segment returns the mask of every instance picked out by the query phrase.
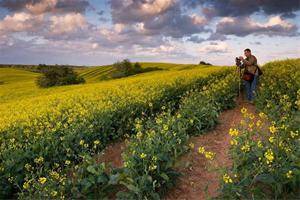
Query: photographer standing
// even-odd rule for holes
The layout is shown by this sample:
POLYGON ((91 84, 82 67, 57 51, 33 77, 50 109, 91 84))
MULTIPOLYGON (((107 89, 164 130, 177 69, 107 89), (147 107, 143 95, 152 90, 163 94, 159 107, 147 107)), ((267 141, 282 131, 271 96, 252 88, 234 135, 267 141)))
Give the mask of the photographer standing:
POLYGON ((239 58, 243 63, 240 68, 244 68, 243 78, 246 89, 246 94, 247 100, 251 103, 253 103, 255 92, 258 81, 259 75, 261 75, 262 74, 257 64, 257 60, 255 56, 251 54, 251 50, 249 49, 245 49, 244 51, 244 55, 246 56, 245 60, 241 55, 239 58))

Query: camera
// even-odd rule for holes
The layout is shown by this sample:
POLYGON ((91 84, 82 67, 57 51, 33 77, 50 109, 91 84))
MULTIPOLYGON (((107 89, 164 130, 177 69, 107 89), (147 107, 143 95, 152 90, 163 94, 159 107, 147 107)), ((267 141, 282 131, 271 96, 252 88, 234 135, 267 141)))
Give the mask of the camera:
POLYGON ((237 56, 235 59, 235 61, 237 66, 241 67, 242 65, 241 58, 240 60, 237 56))

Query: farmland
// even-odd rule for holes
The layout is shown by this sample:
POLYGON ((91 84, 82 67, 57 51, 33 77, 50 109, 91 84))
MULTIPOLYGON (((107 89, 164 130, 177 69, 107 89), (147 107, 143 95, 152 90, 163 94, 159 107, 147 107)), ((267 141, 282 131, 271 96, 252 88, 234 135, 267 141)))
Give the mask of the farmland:
MULTIPOLYGON (((195 148, 190 143, 190 137, 202 135, 218 126, 218 118, 222 111, 234 108, 237 103, 238 78, 234 67, 188 65, 161 63, 141 63, 143 68, 153 68, 158 70, 119 79, 112 79, 109 74, 114 70, 112 66, 102 66, 76 70, 86 80, 87 84, 55 87, 44 89, 36 87, 35 80, 40 74, 19 69, 9 68, 0 68, 0 115, 0 158, 1 198, 95 198, 150 199, 162 198, 171 188, 176 187, 176 181, 180 175, 174 168, 177 160, 195 148), (116 141, 126 141, 126 149, 123 153, 123 166, 119 168, 110 167, 108 163, 96 162, 95 157, 116 141)), ((248 198, 255 194, 257 198, 275 197, 280 198, 296 194, 300 183, 299 148, 300 59, 270 62, 263 67, 264 72, 255 103, 257 116, 248 113, 246 109, 241 110, 245 118, 242 124, 238 124, 230 129, 231 142, 230 154, 233 164, 220 174, 220 198, 241 197, 248 198), (262 197, 264 189, 271 192, 262 197), (250 121, 254 119, 262 121, 258 124, 250 121), (257 181, 262 184, 253 184, 257 181)), ((212 151, 198 151, 209 160, 213 160, 216 155, 212 151)))

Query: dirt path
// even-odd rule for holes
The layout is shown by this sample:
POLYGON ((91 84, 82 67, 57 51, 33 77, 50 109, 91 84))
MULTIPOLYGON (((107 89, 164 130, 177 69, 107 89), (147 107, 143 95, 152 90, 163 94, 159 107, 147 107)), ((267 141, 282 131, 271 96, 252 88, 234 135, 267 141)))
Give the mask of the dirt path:
POLYGON ((194 143, 195 147, 189 154, 183 156, 179 161, 179 165, 183 166, 188 164, 188 167, 178 167, 177 170, 183 173, 175 187, 169 191, 165 198, 169 200, 178 199, 182 200, 186 199, 191 200, 200 200, 216 196, 219 184, 219 176, 216 171, 212 170, 214 168, 218 166, 230 166, 231 162, 228 154, 230 137, 228 133, 229 129, 233 127, 235 124, 239 123, 242 118, 241 109, 243 107, 247 108, 249 112, 254 113, 256 108, 253 105, 243 102, 239 99, 237 102, 237 106, 233 109, 222 112, 219 118, 219 123, 212 131, 208 132, 203 135, 191 138, 190 142, 194 143), (210 162, 198 153, 198 146, 204 146, 209 151, 216 153, 216 156, 214 160, 210 162))
MULTIPOLYGON (((182 156, 177 165, 176 170, 183 174, 178 181, 176 186, 170 190, 164 198, 168 200, 198 200, 207 199, 207 197, 213 197, 217 195, 217 191, 219 187, 219 182, 220 178, 218 174, 214 169, 218 168, 218 166, 230 166, 231 162, 228 154, 230 137, 228 133, 229 129, 233 127, 242 120, 241 108, 245 107, 251 113, 255 113, 255 107, 251 104, 243 102, 240 98, 237 101, 237 106, 233 109, 222 112, 219 117, 219 124, 211 131, 199 136, 192 137, 189 142, 194 144, 195 148, 190 152, 182 156), (204 146, 206 150, 216 153, 215 159, 211 162, 198 153, 198 146, 204 146)), ((124 140, 110 145, 103 151, 103 153, 97 156, 97 161, 100 162, 111 163, 113 167, 122 167, 123 163, 121 154, 125 151, 126 146, 124 140)))

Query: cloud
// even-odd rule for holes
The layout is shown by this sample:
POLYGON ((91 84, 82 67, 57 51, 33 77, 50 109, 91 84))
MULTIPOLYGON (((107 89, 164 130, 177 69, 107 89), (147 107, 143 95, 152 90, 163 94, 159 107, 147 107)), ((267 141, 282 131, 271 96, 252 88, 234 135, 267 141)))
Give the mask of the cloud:
POLYGON ((240 37, 252 34, 258 35, 281 36, 294 36, 298 35, 296 25, 284 20, 279 16, 275 16, 269 18, 268 22, 264 23, 262 23, 256 22, 249 17, 238 17, 240 18, 234 17, 225 17, 221 19, 218 23, 216 27, 216 33, 218 34, 227 35, 231 35, 240 36, 240 37))
POLYGON ((200 53, 227 53, 229 51, 229 47, 227 43, 225 42, 213 42, 211 43, 210 43, 206 45, 202 46, 198 49, 200 53))
POLYGON ((276 14, 283 14, 291 16, 294 16, 290 14, 300 9, 300 5, 299 0, 290 0, 286 1, 278 0, 184 0, 184 5, 188 7, 192 7, 201 6, 205 15, 209 17, 218 16, 224 17, 227 16, 235 17, 240 16, 248 16, 256 12, 260 12, 261 11, 267 15, 276 14))
POLYGON ((40 14, 49 12, 52 13, 64 13, 71 12, 82 13, 86 11, 90 6, 90 4, 88 0, 1 0, 0 3, 0 7, 8 9, 10 11, 27 11, 33 14, 40 14))
POLYGON ((193 35, 186 40, 189 41, 196 43, 201 43, 207 40, 196 35, 193 35))
POLYGON ((54 35, 58 35, 63 34, 73 33, 79 30, 83 30, 83 29, 87 28, 87 23, 84 16, 82 14, 78 13, 68 13, 68 14, 61 16, 52 16, 50 19, 51 23, 50 28, 50 33, 54 35))
POLYGON ((155 0, 151 1, 139 0, 110 0, 111 8, 112 19, 114 23, 122 23, 127 24, 139 22, 147 20, 148 18, 152 18, 158 15, 162 14, 175 5, 175 0, 155 0))
POLYGON ((35 16, 28 13, 22 12, 18 12, 20 13, 15 13, 12 15, 8 15, 1 21, 0 22, 0 34, 2 31, 2 35, 4 33, 19 32, 26 31, 31 32, 35 31, 40 28, 41 28, 43 22, 44 16, 42 15, 35 16))
POLYGON ((149 35, 155 35, 168 36, 178 38, 196 33, 205 32, 209 31, 205 27, 208 23, 206 19, 196 14, 183 14, 180 5, 178 1, 172 0, 154 0, 150 1, 140 0, 129 0, 125 1, 121 0, 111 0, 111 8, 112 20, 114 24, 124 24, 128 25, 132 27, 138 27, 140 34, 149 35))

